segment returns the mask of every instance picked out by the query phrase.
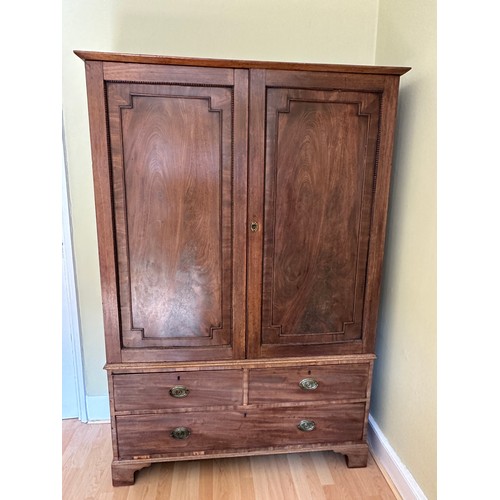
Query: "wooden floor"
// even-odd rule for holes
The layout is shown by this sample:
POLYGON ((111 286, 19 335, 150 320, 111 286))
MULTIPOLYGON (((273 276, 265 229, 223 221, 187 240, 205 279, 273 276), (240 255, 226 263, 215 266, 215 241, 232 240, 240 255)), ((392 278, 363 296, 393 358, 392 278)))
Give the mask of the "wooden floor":
POLYGON ((63 500, 215 500, 280 500, 401 499, 391 488, 371 456, 368 461, 368 468, 348 469, 343 456, 328 452, 303 453, 282 455, 218 459, 155 464, 138 472, 134 486, 113 488, 111 484, 110 464, 112 459, 110 425, 105 423, 86 424, 74 419, 62 421, 62 484, 63 500))

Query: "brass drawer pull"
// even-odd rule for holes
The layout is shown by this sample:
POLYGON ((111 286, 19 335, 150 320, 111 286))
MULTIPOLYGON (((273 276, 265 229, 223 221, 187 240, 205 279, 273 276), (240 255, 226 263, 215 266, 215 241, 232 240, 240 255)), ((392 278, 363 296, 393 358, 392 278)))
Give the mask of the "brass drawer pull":
POLYGON ((170 396, 174 397, 175 398, 182 398, 187 397, 190 391, 187 387, 179 385, 180 386, 175 386, 170 389, 169 392, 170 396))
POLYGON ((313 431, 316 427, 316 425, 314 421, 310 420, 301 420, 297 426, 299 430, 306 432, 308 432, 313 431))
POLYGON ((315 379, 311 378, 305 378, 299 382, 299 387, 304 390, 314 390, 318 388, 319 384, 315 379))
POLYGON ((170 434, 172 438, 180 440, 186 439, 190 436, 191 432, 190 428, 184 427, 178 427, 174 429, 173 429, 170 434))

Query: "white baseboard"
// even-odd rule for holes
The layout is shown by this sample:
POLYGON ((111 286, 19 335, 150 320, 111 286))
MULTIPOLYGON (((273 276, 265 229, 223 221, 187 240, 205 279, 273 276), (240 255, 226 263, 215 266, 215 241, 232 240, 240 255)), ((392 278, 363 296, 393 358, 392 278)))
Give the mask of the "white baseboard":
POLYGON ((107 396, 90 396, 86 395, 86 400, 88 423, 99 421, 110 421, 110 413, 109 400, 107 396))
POLYGON ((409 471, 397 455, 371 415, 369 415, 368 424, 368 443, 372 453, 377 462, 382 466, 403 499, 404 500, 427 500, 427 498, 409 471))

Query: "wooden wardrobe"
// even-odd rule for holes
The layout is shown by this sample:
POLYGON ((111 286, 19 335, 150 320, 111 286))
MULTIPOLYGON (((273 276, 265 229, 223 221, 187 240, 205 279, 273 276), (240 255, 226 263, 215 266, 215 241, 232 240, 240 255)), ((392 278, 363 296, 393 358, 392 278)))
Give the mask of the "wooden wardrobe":
POLYGON ((86 70, 106 348, 114 458, 111 465, 114 486, 133 484, 135 472, 154 462, 324 450, 345 454, 349 468, 366 466, 368 450, 366 438, 395 124, 399 79, 410 68, 218 60, 76 51, 86 70))

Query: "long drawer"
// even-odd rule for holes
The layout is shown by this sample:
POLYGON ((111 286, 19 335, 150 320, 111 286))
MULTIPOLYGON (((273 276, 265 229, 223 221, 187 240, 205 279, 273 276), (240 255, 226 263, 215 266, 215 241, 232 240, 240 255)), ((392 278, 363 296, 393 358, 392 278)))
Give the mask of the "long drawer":
POLYGON ((242 405, 243 396, 243 376, 241 370, 208 370, 204 371, 146 373, 128 374, 113 374, 114 400, 115 411, 157 410, 193 407, 242 405))
POLYGON ((314 444, 331 444, 361 440, 363 436, 365 403, 321 405, 315 407, 273 408, 263 410, 198 412, 116 416, 116 425, 119 455, 123 459, 137 457, 152 457, 177 453, 215 450, 258 449, 291 445, 314 444))
POLYGON ((296 402, 346 399, 361 399, 367 397, 370 365, 366 363, 358 363, 354 364, 341 364, 325 366, 304 366, 289 368, 276 368, 252 369, 249 373, 249 389, 248 400, 249 404, 258 404, 296 402))

